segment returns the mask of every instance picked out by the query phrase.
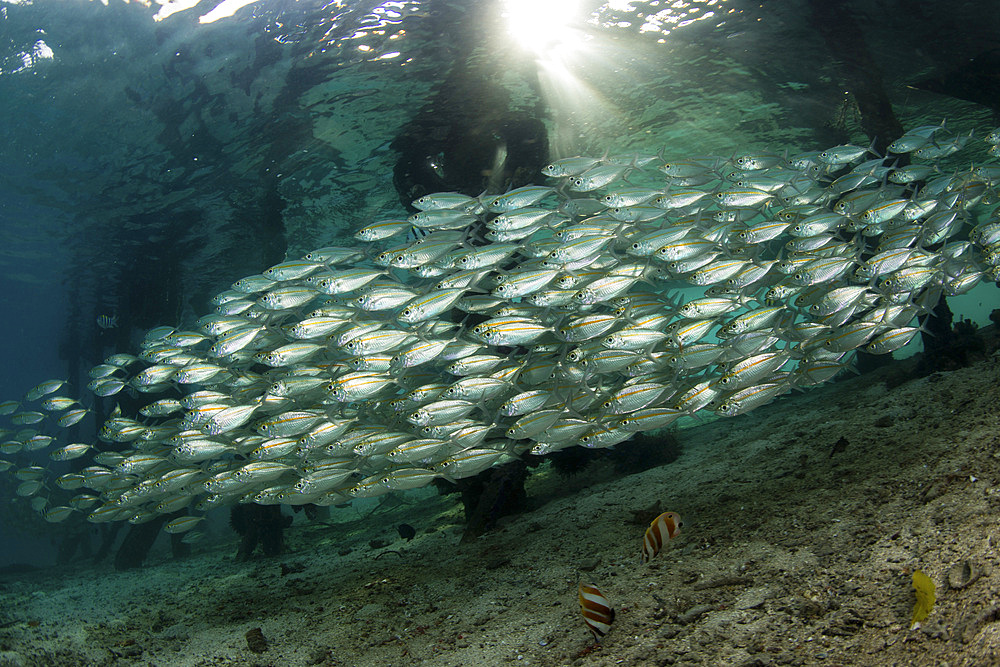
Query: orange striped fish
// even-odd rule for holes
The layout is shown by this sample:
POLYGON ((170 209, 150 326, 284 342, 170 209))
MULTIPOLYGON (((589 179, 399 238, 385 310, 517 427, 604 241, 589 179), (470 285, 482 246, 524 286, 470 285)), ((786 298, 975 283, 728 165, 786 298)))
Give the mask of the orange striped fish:
POLYGON ((641 564, 647 562, 658 553, 666 541, 677 537, 680 533, 680 528, 682 524, 680 516, 673 512, 664 512, 654 519, 645 533, 640 560, 641 564))
POLYGON ((598 589, 592 584, 579 583, 578 588, 578 597, 585 623, 594 636, 596 641, 600 642, 602 637, 608 632, 615 616, 613 607, 598 589))

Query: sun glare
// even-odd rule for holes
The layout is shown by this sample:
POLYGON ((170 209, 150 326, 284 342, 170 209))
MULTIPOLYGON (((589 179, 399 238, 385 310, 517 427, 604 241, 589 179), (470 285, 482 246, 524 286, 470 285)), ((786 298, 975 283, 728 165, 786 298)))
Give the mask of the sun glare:
POLYGON ((579 8, 577 0, 505 0, 502 16, 506 19, 508 29, 520 46, 535 53, 544 53, 552 49, 566 48, 574 42, 576 29, 571 25, 576 21, 579 8))
POLYGON ((506 28, 518 45, 534 62, 541 92, 549 107, 554 125, 550 138, 550 149, 554 155, 564 155, 580 149, 579 138, 592 135, 600 120, 617 116, 617 110, 595 82, 605 75, 607 66, 613 67, 619 55, 611 44, 605 43, 594 32, 588 14, 581 8, 580 0, 504 0, 502 14, 506 28))

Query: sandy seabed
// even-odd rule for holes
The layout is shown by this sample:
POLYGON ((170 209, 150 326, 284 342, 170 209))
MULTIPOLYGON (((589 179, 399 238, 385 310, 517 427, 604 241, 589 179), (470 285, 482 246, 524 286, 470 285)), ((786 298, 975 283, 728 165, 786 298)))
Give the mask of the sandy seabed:
POLYGON ((148 665, 179 666, 226 665, 488 666, 503 665, 995 665, 1000 662, 1000 358, 996 352, 971 366, 915 379, 909 373, 916 361, 895 362, 871 373, 787 397, 742 417, 715 421, 676 433, 683 453, 671 464, 623 477, 602 460, 569 477, 544 468, 528 479, 533 511, 504 519, 498 529, 470 543, 460 543, 464 519, 456 497, 420 493, 408 503, 336 510, 320 523, 296 513, 284 556, 235 563, 237 538, 228 532, 176 562, 160 547, 141 570, 115 573, 108 562, 5 576, 0 581, 0 666, 148 665), (596 584, 616 608, 617 618, 601 644, 594 643, 580 616, 575 590, 580 579, 596 584), (647 521, 664 509, 680 513, 685 523, 681 535, 645 566, 638 559, 647 521), (925 571, 937 585, 937 604, 921 628, 911 631, 913 569, 925 571), (415 526, 418 536, 407 543, 395 531, 402 521, 415 526), (257 627, 263 637, 252 652, 246 635, 257 627))

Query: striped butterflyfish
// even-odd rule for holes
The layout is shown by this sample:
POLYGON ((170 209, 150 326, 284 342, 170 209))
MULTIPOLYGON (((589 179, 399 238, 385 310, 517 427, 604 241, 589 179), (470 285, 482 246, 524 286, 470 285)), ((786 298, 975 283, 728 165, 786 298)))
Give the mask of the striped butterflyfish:
POLYGON ((642 552, 640 558, 641 563, 647 562, 659 552, 665 542, 676 537, 680 534, 680 528, 682 524, 680 516, 676 513, 667 511, 661 514, 652 521, 644 536, 642 552))
POLYGON ((595 640, 599 642, 608 631, 615 616, 613 607, 600 591, 592 584, 578 583, 578 597, 585 623, 594 636, 595 640))

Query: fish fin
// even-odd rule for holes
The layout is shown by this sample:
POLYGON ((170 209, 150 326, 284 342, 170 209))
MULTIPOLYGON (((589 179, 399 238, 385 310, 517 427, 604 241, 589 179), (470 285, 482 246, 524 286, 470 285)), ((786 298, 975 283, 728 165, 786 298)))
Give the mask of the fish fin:
POLYGON ((876 146, 878 141, 878 137, 874 137, 870 145, 867 150, 867 152, 877 157, 884 158, 887 156, 881 154, 876 150, 876 146))

